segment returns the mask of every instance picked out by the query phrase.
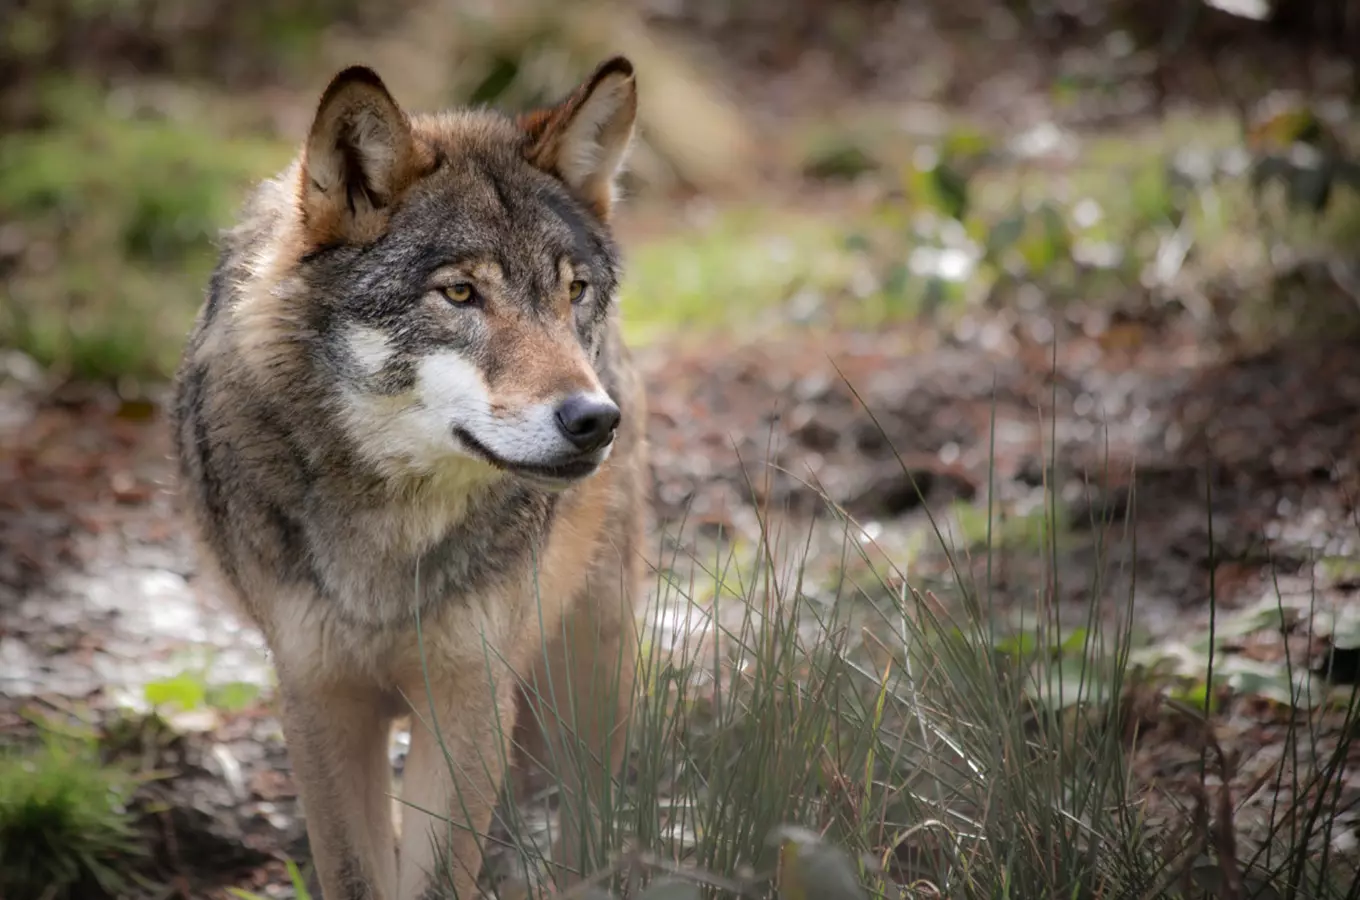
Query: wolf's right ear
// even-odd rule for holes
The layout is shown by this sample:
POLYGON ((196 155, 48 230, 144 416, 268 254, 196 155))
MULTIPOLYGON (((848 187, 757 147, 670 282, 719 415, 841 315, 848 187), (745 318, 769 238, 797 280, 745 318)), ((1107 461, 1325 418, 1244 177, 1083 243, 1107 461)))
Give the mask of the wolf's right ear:
POLYGON ((336 74, 323 94, 309 133, 302 160, 301 206, 305 230, 313 244, 368 242, 378 237, 387 222, 388 208, 417 175, 416 147, 408 118, 398 106, 377 74, 370 68, 355 65, 336 74))

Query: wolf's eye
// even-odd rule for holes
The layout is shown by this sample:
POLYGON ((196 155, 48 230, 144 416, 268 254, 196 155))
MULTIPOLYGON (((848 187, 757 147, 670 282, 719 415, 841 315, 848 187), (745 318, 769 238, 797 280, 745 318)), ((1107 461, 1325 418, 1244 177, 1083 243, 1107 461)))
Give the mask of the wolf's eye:
POLYGON ((475 292, 472 286, 465 282, 460 282, 439 290, 449 302, 460 305, 472 302, 475 298, 475 292))
POLYGON ((569 287, 569 294, 571 302, 576 303, 581 301, 584 297, 588 286, 586 282, 581 280, 574 280, 569 287))

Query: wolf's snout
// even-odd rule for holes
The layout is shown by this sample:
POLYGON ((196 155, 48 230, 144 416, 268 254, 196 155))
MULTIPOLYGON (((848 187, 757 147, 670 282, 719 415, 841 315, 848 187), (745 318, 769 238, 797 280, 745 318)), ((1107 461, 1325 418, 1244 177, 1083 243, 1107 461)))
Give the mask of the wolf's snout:
POLYGON ((587 394, 578 393, 570 396, 557 407, 556 416, 559 430, 581 452, 588 453, 601 448, 611 440, 620 420, 620 410, 613 402, 599 400, 587 394))

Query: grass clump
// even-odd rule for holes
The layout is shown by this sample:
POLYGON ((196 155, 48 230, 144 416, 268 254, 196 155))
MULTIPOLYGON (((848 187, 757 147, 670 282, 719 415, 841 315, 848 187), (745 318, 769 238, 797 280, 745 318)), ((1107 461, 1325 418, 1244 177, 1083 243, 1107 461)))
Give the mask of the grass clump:
MULTIPOLYGON (((904 566, 874 562, 874 542, 843 515, 845 557, 864 556, 865 581, 819 586, 804 578, 806 540, 769 518, 755 554, 721 553, 712 561, 671 559, 661 566, 656 595, 664 614, 651 618, 623 781, 597 799, 599 818, 583 817, 563 802, 559 825, 588 834, 590 883, 564 897, 776 897, 1125 898, 1179 900, 1209 896, 1353 899, 1360 895, 1360 878, 1338 858, 1336 823, 1360 707, 1354 691, 1326 714, 1296 705, 1265 821, 1239 822, 1233 795, 1235 755, 1220 748, 1214 709, 1177 700, 1132 662, 1132 600, 1109 599, 1111 544, 1134 532, 1127 522, 1096 521, 1097 551, 1088 579, 1092 603, 1077 617, 1058 605, 1056 562, 1018 628, 999 626, 1006 618, 981 573, 1004 542, 988 508, 983 542, 961 558, 937 525, 935 534, 953 567, 952 603, 913 587, 904 566), (1135 764, 1158 728, 1186 735, 1168 755, 1186 757, 1169 792, 1135 764), (704 623, 697 632, 663 633, 662 622, 704 623)), ((506 844, 535 871, 545 846, 511 803, 506 844)), ((1030 548, 1040 560, 1054 561, 1065 530, 1046 521, 1030 548)))
POLYGON ((132 862, 140 862, 145 851, 128 806, 136 783, 132 775, 121 768, 103 765, 92 742, 50 738, 34 749, 0 751, 0 896, 48 900, 123 896, 128 883, 127 869, 132 862))

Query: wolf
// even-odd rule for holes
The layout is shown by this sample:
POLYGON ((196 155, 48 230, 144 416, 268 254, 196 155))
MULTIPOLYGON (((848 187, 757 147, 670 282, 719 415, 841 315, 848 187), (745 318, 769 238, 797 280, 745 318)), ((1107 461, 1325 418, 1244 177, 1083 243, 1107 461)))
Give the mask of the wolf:
MULTIPOLYGON (((326 900, 476 897, 481 848, 504 779, 540 766, 556 771, 565 799, 599 822, 593 801, 618 773, 634 684, 641 547, 649 504, 644 394, 619 327, 621 261, 610 219, 634 135, 638 99, 633 64, 617 56, 602 63, 562 101, 522 115, 478 107, 423 114, 405 112, 373 69, 358 65, 337 73, 322 94, 306 138, 289 167, 257 187, 222 240, 220 257, 175 375, 171 424, 183 504, 205 563, 264 636, 278 677, 282 727, 302 802, 317 879, 326 900), (388 745, 391 724, 405 714, 412 720, 399 843, 391 814, 388 745)), ((588 854, 583 827, 563 829, 552 850, 560 882, 573 882, 588 854)))

